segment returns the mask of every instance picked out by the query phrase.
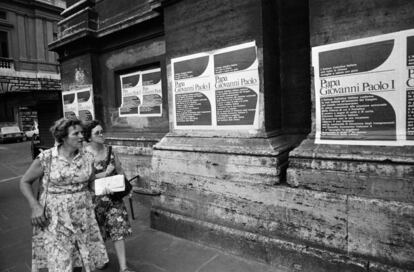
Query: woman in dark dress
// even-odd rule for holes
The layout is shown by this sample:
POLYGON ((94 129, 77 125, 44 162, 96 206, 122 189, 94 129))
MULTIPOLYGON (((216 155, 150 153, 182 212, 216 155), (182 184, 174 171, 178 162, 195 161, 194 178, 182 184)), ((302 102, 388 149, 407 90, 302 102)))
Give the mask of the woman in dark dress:
MULTIPOLYGON (((132 232, 130 223, 128 219, 128 214, 122 198, 116 198, 108 192, 110 194, 95 196, 94 199, 96 217, 104 240, 111 240, 113 241, 121 272, 134 272, 126 266, 125 239, 126 237, 131 235, 132 232)), ((99 121, 93 120, 85 125, 85 139, 88 142, 85 147, 85 151, 94 157, 94 165, 96 170, 95 174, 96 178, 101 178, 117 174, 121 174, 121 169, 119 163, 119 161, 113 152, 108 152, 108 147, 104 143, 103 128, 99 121)))

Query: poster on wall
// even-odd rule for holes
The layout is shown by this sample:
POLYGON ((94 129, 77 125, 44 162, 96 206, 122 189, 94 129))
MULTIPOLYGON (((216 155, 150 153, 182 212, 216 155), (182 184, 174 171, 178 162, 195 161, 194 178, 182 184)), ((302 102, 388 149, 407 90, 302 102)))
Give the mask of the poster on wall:
POLYGON ((62 96, 63 106, 64 117, 70 119, 76 119, 77 117, 78 107, 76 99, 76 92, 72 91, 65 91, 67 92, 62 92, 62 96))
POLYGON ((148 70, 142 72, 142 103, 139 108, 139 114, 142 116, 161 116, 162 112, 162 90, 161 73, 161 69, 160 68, 156 69, 148 70))
POLYGON ((77 119, 85 121, 92 120, 95 118, 94 113, 93 93, 91 87, 81 89, 62 92, 62 98, 64 117, 71 119, 77 119))
POLYGON ((121 98, 122 102, 119 111, 119 117, 129 117, 133 116, 138 117, 156 117, 162 116, 162 92, 161 69, 157 68, 158 69, 153 69, 138 71, 120 76, 121 88, 121 98))
POLYGON ((256 46, 250 46, 230 48, 220 50, 214 54, 215 99, 216 109, 217 126, 241 126, 245 125, 250 126, 254 125, 258 103, 259 86, 258 63, 256 53, 256 46))
POLYGON ((138 109, 141 103, 140 97, 142 93, 142 85, 141 76, 140 72, 132 73, 120 76, 121 88, 121 99, 122 103, 119 109, 119 116, 124 117, 130 116, 134 116, 138 115, 138 109))
POLYGON ((407 46, 405 58, 406 64, 406 70, 404 74, 405 75, 404 82, 405 80, 406 98, 406 140, 414 141, 414 31, 409 31, 411 32, 407 32, 406 45, 407 46))
POLYGON ((94 119, 94 110, 93 95, 92 90, 93 89, 90 88, 86 89, 78 90, 76 96, 77 94, 78 108, 78 118, 81 120, 89 121, 94 119))
POLYGON ((212 83, 212 63, 208 54, 203 53, 178 59, 172 60, 173 70, 173 89, 175 121, 177 126, 186 126, 211 127, 212 123, 213 84, 212 83))
POLYGON ((315 142, 319 144, 381 145, 412 145, 414 133, 414 85, 410 87, 411 72, 414 67, 414 49, 409 37, 414 36, 412 31, 402 31, 394 33, 322 46, 312 48, 312 58, 315 74, 316 135, 315 142))
POLYGON ((205 52, 172 59, 173 87, 174 124, 176 129, 252 129, 258 127, 258 112, 259 80, 256 42, 250 42, 209 52, 205 52))

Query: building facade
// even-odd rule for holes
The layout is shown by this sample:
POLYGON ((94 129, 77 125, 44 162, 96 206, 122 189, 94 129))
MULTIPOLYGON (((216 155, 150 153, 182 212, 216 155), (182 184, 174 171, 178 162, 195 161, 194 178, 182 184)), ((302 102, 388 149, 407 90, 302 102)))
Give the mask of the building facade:
MULTIPOLYGON (((410 0, 356 1, 299 0, 285 1, 250 0, 232 1, 192 0, 165 1, 161 0, 83 0, 69 1, 58 26, 58 39, 50 44, 50 49, 58 53, 61 62, 63 94, 90 88, 93 93, 93 116, 104 121, 108 141, 118 153, 128 176, 141 175, 140 186, 159 190, 162 194, 152 200, 151 227, 179 236, 225 249, 233 253, 264 261, 286 271, 412 271, 414 267, 414 223, 413 148, 409 145, 383 145, 379 147, 371 144, 317 143, 319 103, 315 94, 315 64, 311 58, 311 48, 324 45, 408 30, 414 28, 414 22, 410 12, 414 7, 410 0)), ((64 110, 73 110, 68 105, 64 110)))
MULTIPOLYGON (((60 0, 46 0, 26 1, 12 0, 10 1, 0 1, 0 85, 0 122, 10 122, 18 124, 22 130, 30 130, 34 121, 38 122, 39 114, 47 106, 50 115, 57 116, 60 108, 56 107, 55 111, 50 111, 50 105, 60 104, 61 96, 61 89, 59 63, 57 59, 57 54, 48 50, 48 43, 51 43, 57 34, 57 22, 63 18, 59 15, 65 9, 65 2, 60 0)), ((41 122, 42 126, 50 126, 50 122, 41 122)))

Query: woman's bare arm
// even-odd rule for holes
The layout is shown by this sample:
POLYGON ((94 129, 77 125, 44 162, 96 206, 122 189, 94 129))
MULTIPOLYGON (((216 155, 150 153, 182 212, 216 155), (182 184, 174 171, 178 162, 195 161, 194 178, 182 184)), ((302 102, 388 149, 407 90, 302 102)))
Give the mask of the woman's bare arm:
POLYGON ((45 226, 46 222, 46 217, 44 219, 43 208, 33 194, 32 185, 35 181, 43 175, 43 170, 39 160, 35 159, 30 166, 21 179, 20 184, 20 190, 27 200, 31 208, 32 212, 31 219, 33 225, 37 225, 43 227, 45 226))
POLYGON ((117 174, 124 174, 124 173, 121 163, 117 154, 113 153, 114 155, 115 168, 117 172, 117 174))

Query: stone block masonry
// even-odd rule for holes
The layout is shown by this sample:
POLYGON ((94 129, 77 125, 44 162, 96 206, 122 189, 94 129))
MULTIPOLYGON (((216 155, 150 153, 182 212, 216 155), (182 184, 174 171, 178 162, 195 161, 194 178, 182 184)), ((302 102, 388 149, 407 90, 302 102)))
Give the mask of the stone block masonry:
POLYGON ((154 185, 163 193, 153 204, 152 219, 153 227, 189 239, 226 249, 234 253, 256 258, 291 271, 369 271, 368 266, 385 271, 391 267, 396 271, 408 271, 413 267, 412 256, 414 249, 413 245, 412 224, 414 220, 414 206, 408 203, 376 199, 372 199, 335 192, 326 192, 301 188, 294 188, 284 185, 271 185, 266 180, 265 171, 257 171, 257 160, 265 169, 268 165, 276 165, 272 158, 235 154, 221 154, 205 152, 172 152, 155 150, 152 160, 154 185), (261 173, 264 175, 253 177, 254 173, 261 173))
POLYGON ((229 252, 269 263, 282 271, 331 272, 401 272, 414 271, 413 216, 414 212, 413 159, 414 149, 407 147, 384 147, 316 145, 312 138, 316 130, 311 128, 315 106, 311 73, 310 48, 314 46, 366 37, 414 28, 414 18, 409 11, 413 8, 412 0, 348 1, 313 0, 265 1, 164 0, 147 1, 126 0, 122 1, 82 1, 67 11, 61 26, 69 25, 69 32, 52 46, 60 55, 62 63, 62 81, 64 90, 83 84, 93 85, 97 117, 105 122, 108 140, 118 154, 128 178, 140 173, 140 185, 161 191, 161 195, 153 200, 151 214, 151 227, 182 237, 221 248, 229 252), (205 129, 196 126, 186 129, 175 126, 174 93, 172 82, 172 59, 204 52, 208 52, 253 41, 256 45, 260 88, 258 92, 258 126, 244 130, 239 128, 205 129), (121 100, 118 76, 149 67, 159 67, 163 76, 163 117, 119 117, 118 110, 121 100), (144 8, 151 6, 151 12, 140 12, 140 2, 144 8), (69 35, 78 27, 81 35, 69 35))

